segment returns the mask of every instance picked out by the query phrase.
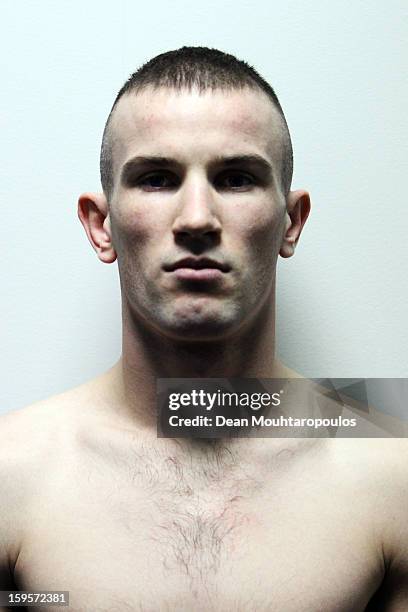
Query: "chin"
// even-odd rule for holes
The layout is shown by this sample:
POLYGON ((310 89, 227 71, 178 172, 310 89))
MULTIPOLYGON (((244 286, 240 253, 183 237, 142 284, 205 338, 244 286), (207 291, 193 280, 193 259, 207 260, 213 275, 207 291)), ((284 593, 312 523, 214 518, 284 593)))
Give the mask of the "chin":
POLYGON ((234 334, 242 322, 237 316, 237 310, 230 304, 228 305, 224 303, 217 308, 209 304, 204 308, 202 304, 198 309, 197 305, 187 308, 178 308, 173 312, 162 317, 158 326, 164 335, 178 341, 208 342, 225 339, 234 334))
POLYGON ((202 324, 197 324, 173 326, 163 329, 162 332, 166 337, 176 342, 201 343, 219 342, 222 341, 227 340, 234 334, 234 330, 229 326, 207 322, 202 324))

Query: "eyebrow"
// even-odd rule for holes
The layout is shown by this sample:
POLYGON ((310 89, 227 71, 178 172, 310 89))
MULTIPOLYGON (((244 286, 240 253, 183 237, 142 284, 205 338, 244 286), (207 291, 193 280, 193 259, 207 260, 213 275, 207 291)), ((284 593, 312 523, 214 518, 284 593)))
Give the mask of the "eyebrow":
POLYGON ((244 164, 257 166, 258 167, 265 172, 272 173, 273 169, 272 164, 268 161, 262 156, 258 154, 244 154, 242 155, 238 155, 223 157, 225 156, 217 156, 214 161, 214 165, 222 165, 227 166, 244 164))
POLYGON ((123 167, 122 173, 128 170, 142 165, 163 166, 175 165, 177 164, 176 160, 170 158, 159 156, 135 156, 126 162, 123 167))
MULTIPOLYGON (((251 165, 257 168, 264 173, 273 175, 273 169, 272 164, 259 154, 239 154, 241 155, 223 156, 217 156, 211 161, 210 166, 222 166, 226 167, 240 165, 251 165)), ((126 162, 123 167, 121 173, 121 181, 126 180, 132 172, 138 168, 146 166, 153 167, 179 167, 182 165, 177 159, 160 156, 135 156, 126 162)))

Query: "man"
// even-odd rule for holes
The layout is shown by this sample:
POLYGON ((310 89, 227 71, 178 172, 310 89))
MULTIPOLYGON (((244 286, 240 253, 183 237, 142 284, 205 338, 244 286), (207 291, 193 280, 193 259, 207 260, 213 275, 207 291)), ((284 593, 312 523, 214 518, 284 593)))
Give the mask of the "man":
POLYGON ((175 610, 180 611, 318 611, 407 610, 408 604, 408 493, 406 445, 396 440, 336 440, 311 438, 227 439, 213 443, 192 439, 156 438, 156 378, 161 377, 237 377, 290 378, 298 376, 275 359, 275 271, 278 255, 292 257, 311 205, 306 190, 291 191, 292 151, 286 122, 274 92, 251 67, 218 50, 185 47, 154 58, 133 75, 118 94, 104 132, 101 157, 102 193, 84 193, 79 199, 79 217, 100 260, 108 264, 118 259, 123 305, 123 352, 120 362, 102 376, 74 390, 2 418, 0 457, 1 494, 0 549, 2 590, 70 590, 70 609, 77 611, 175 610))

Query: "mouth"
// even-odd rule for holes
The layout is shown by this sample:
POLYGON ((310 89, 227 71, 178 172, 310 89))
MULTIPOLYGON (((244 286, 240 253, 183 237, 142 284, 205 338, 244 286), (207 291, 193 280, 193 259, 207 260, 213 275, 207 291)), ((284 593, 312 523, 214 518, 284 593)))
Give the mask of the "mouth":
POLYGON ((205 282, 216 281, 222 279, 223 275, 227 273, 231 270, 230 266, 224 263, 208 258, 198 258, 188 257, 163 267, 165 271, 173 274, 178 280, 195 281, 207 281, 205 282))

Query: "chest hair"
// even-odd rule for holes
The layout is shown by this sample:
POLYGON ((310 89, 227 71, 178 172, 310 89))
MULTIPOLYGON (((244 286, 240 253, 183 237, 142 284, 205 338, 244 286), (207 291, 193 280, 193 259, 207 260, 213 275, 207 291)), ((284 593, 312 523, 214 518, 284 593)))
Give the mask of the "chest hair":
POLYGON ((157 449, 140 449, 136 463, 137 467, 133 475, 142 487, 150 511, 148 537, 151 543, 159 552, 165 573, 179 576, 181 572, 192 580, 207 583, 211 576, 216 576, 223 561, 229 555, 252 521, 249 501, 262 488, 261 479, 243 462, 238 460, 238 455, 228 447, 218 443, 206 442, 189 451, 165 453, 157 449))

